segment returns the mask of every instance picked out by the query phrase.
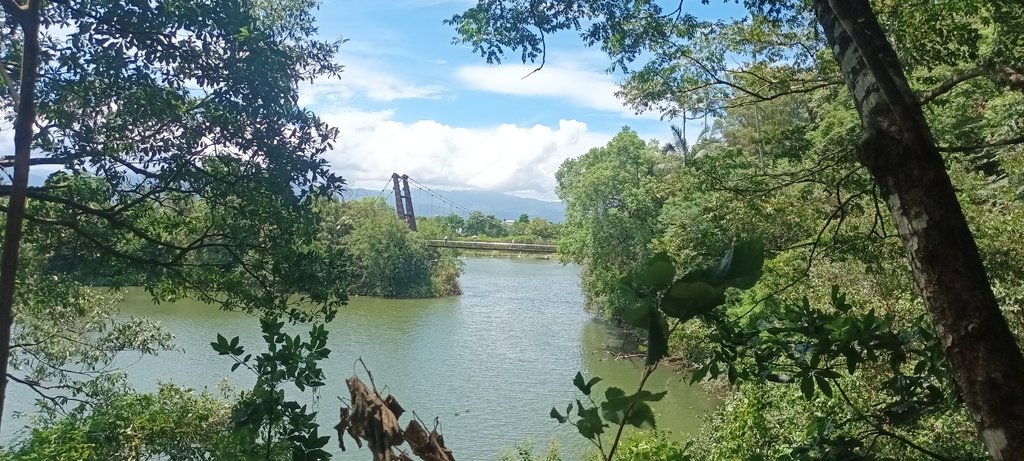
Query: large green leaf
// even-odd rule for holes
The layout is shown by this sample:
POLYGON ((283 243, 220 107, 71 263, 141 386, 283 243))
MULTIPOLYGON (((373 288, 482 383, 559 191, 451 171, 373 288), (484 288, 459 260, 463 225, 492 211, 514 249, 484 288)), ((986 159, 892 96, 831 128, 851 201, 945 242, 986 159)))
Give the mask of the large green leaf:
POLYGON ((695 281, 688 282, 681 280, 675 283, 666 295, 661 304, 662 311, 668 316, 685 321, 704 313, 725 302, 725 296, 724 289, 705 282, 695 281))
POLYGON ((648 339, 646 361, 647 366, 658 362, 668 355, 668 344, 667 331, 663 319, 656 315, 652 315, 649 320, 648 325, 648 339))
POLYGON ((736 244, 730 252, 730 264, 724 278, 724 284, 731 287, 743 289, 748 289, 754 286, 761 276, 764 260, 764 242, 760 239, 749 239, 736 244))
POLYGON ((637 402, 632 408, 627 419, 627 423, 639 428, 643 427, 650 428, 655 428, 655 417, 652 409, 646 402, 637 402))
POLYGON ((764 242, 759 239, 748 239, 735 244, 713 267, 689 272, 679 279, 679 281, 690 282, 704 282, 716 286, 749 289, 760 279, 764 261, 764 242))
POLYGON ((675 275, 675 267, 669 255, 665 253, 658 253, 647 262, 645 266, 637 275, 635 280, 638 285, 645 288, 656 290, 661 290, 668 287, 675 275))
POLYGON ((654 309, 652 301, 646 300, 639 300, 634 303, 626 307, 622 312, 622 320, 627 324, 634 327, 642 327, 646 326, 654 309))
POLYGON ((604 394, 606 399, 600 406, 603 418, 608 421, 614 424, 621 424, 623 415, 628 407, 630 402, 626 397, 625 393, 622 389, 615 387, 609 387, 604 394))

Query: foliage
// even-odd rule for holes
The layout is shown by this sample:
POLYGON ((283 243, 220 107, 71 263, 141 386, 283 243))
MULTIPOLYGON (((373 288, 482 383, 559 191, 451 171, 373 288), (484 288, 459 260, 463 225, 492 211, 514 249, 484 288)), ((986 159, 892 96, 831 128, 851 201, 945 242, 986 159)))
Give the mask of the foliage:
MULTIPOLYGON (((708 135, 695 143, 701 153, 683 164, 655 170, 664 176, 665 188, 646 193, 649 200, 663 200, 655 232, 639 240, 649 255, 662 250, 690 268, 707 264, 707 255, 726 249, 737 236, 759 234, 773 254, 760 283, 744 295, 726 295, 725 307, 676 332, 669 342, 692 348, 681 352, 697 366, 697 377, 713 374, 738 385, 733 400, 752 403, 746 407, 727 405, 717 417, 729 419, 703 438, 701 450, 716 459, 828 459, 849 456, 874 459, 975 458, 980 451, 932 327, 888 215, 886 199, 857 159, 855 147, 864 133, 853 101, 810 7, 830 2, 743 2, 747 14, 734 19, 704 20, 691 12, 697 5, 636 1, 579 1, 557 6, 532 2, 487 0, 448 20, 464 43, 492 63, 514 54, 525 61, 545 61, 545 38, 561 31, 578 31, 585 45, 599 47, 611 57, 610 68, 625 76, 620 96, 635 110, 656 110, 671 119, 704 119, 708 135), (765 430, 744 432, 737 429, 761 424, 765 430)), ((915 90, 981 252, 996 295, 1019 340, 1023 334, 1020 311, 1022 278, 1019 247, 1021 223, 1021 94, 1023 41, 1016 2, 932 2, 925 4, 870 2, 898 56, 898 66, 915 90)), ((584 264, 584 288, 594 292, 594 273, 622 269, 613 261, 593 270, 584 264)), ((588 242, 595 249, 609 248, 627 230, 588 242)), ((587 226, 570 220, 564 235, 576 235, 587 226)), ((598 299, 599 306, 620 306, 617 299, 598 299)), ((670 144, 682 146, 678 135, 670 144)))
POLYGON ((559 251, 565 259, 582 265, 582 285, 587 306, 603 313, 607 318, 618 319, 627 306, 627 300, 621 298, 618 288, 620 279, 653 254, 649 244, 657 232, 657 218, 663 201, 658 196, 659 178, 654 175, 653 170, 659 155, 656 147, 643 142, 635 132, 625 128, 604 147, 592 149, 582 156, 565 161, 556 175, 559 197, 566 203, 566 220, 558 242, 559 251))
MULTIPOLYGON (((3 168, 16 167, 12 185, 0 188, 11 200, 7 208, 3 281, 16 280, 14 337, 0 345, 4 368, 9 349, 15 373, 1 373, 35 390, 51 409, 73 400, 82 404, 73 415, 91 426, 83 435, 71 418, 44 429, 21 455, 46 457, 53 453, 43 440, 86 441, 84 445, 66 453, 87 453, 99 459, 157 458, 196 459, 218 454, 212 445, 182 455, 176 446, 129 438, 137 426, 158 423, 138 419, 147 414, 166 419, 155 430, 160 443, 213 443, 233 431, 224 424, 187 424, 190 413, 166 415, 145 397, 124 393, 124 383, 111 367, 114 355, 127 349, 149 354, 169 346, 170 336, 149 321, 118 318, 111 298, 82 284, 142 285, 157 303, 190 297, 225 308, 260 313, 270 319, 330 321, 346 299, 347 280, 340 250, 319 244, 314 206, 318 199, 340 191, 345 182, 330 171, 324 156, 338 132, 298 104, 299 82, 337 75, 341 68, 333 59, 340 42, 319 41, 312 14, 316 1, 298 0, 273 3, 249 0, 125 2, 49 2, 3 2, 3 90, 21 97, 20 102, 0 100, 3 117, 20 127, 15 158, 2 158, 3 168), (25 188, 29 164, 57 166, 43 186, 25 188), (183 422, 182 430, 210 432, 174 433, 166 421, 183 422), (96 435, 117 435, 124 440, 94 442, 96 435), (23 214, 18 203, 27 194, 29 203, 23 214), (23 252, 22 266, 17 268, 16 248, 23 252), (19 239, 22 217, 29 224, 19 239)), ((268 376, 245 400, 287 420, 279 431, 271 421, 264 432, 267 447, 285 443, 316 449, 312 418, 273 392, 281 380, 300 376, 268 376)), ((180 395, 156 396, 180 403, 183 411, 207 405, 180 395)), ((0 317, 10 319, 10 283, 4 284, 0 317)), ((232 458, 252 447, 252 437, 229 448, 232 458)))
POLYGON ((669 433, 661 430, 653 431, 637 431, 627 435, 623 441, 617 458, 621 461, 689 461, 702 458, 696 458, 690 454, 695 451, 691 449, 692 444, 682 444, 671 439, 669 433))
MULTIPOLYGON (((922 419, 912 442, 921 446, 933 446, 940 458, 907 448, 903 443, 872 434, 870 428, 845 420, 848 411, 841 400, 819 396, 808 402, 796 386, 781 386, 770 383, 750 384, 744 392, 733 394, 721 407, 708 417, 708 421, 694 440, 690 450, 708 461, 720 461, 740 459, 890 459, 923 460, 942 459, 975 460, 987 459, 978 443, 972 439, 972 430, 966 412, 934 414, 922 419), (864 442, 874 445, 870 451, 865 451, 864 442), (869 429, 861 435, 859 429, 869 429)), ((843 379, 844 387, 853 401, 863 404, 870 401, 873 390, 866 386, 857 387, 852 379, 843 379)), ((906 431, 914 425, 904 425, 899 430, 906 431)))
POLYGON ((124 375, 116 365, 115 357, 129 353, 152 354, 173 348, 172 335, 151 320, 122 316, 116 307, 120 299, 117 293, 88 288, 73 280, 67 275, 46 273, 35 246, 26 246, 19 282, 24 289, 18 293, 16 306, 17 322, 13 330, 10 378, 36 391, 40 408, 51 415, 60 410, 88 403, 111 392, 121 392, 126 385, 124 375))
POLYGON ((465 219, 457 214, 449 214, 449 215, 430 217, 417 217, 417 232, 425 238, 434 240, 455 239, 464 235, 465 219))
POLYGON ((502 453, 499 458, 500 461, 563 461, 559 453, 557 444, 552 441, 547 450, 540 456, 533 454, 533 443, 529 441, 516 444, 513 451, 507 451, 502 453))
POLYGON ((322 234, 320 238, 325 246, 331 247, 342 253, 348 261, 351 284, 348 291, 358 295, 409 298, 447 296, 461 293, 457 278, 462 273, 462 262, 456 258, 454 251, 429 247, 420 232, 411 232, 408 228, 382 200, 366 199, 359 201, 344 203, 325 201, 320 207, 322 234))
MULTIPOLYGON (((655 415, 649 403, 661 400, 667 392, 653 393, 644 389, 647 380, 661 361, 668 355, 668 338, 672 330, 699 316, 709 316, 724 303, 727 288, 749 289, 760 279, 764 258, 763 244, 758 240, 747 240, 737 244, 714 265, 691 271, 677 278, 676 267, 668 255, 663 253, 656 255, 628 276, 622 279, 620 288, 628 302, 627 309, 623 314, 624 321, 647 330, 647 344, 646 365, 636 393, 628 395, 620 388, 610 387, 605 390, 604 398, 599 404, 591 395, 600 378, 585 379, 581 373, 576 374, 573 384, 589 400, 587 405, 578 399, 574 402, 577 418, 572 423, 580 434, 589 440, 597 447, 605 461, 614 460, 625 427, 655 428, 655 415), (607 449, 603 436, 606 428, 618 427, 607 449), (671 328, 668 319, 673 319, 671 328)), ((557 408, 552 408, 550 416, 563 424, 571 421, 573 406, 570 402, 563 415, 557 408)), ((666 444, 665 449, 674 449, 672 445, 666 444)))
POLYGON ((524 243, 552 243, 557 239, 561 229, 561 224, 552 223, 543 218, 530 218, 524 213, 514 222, 508 225, 491 216, 485 216, 481 213, 470 214, 470 219, 474 219, 474 224, 468 224, 467 220, 458 215, 454 214, 443 216, 417 218, 417 231, 425 239, 435 240, 452 239, 470 239, 482 241, 494 241, 524 243), (499 224, 503 230, 498 230, 499 224))
POLYGON ((239 337, 228 339, 220 335, 211 345, 220 355, 227 355, 233 359, 232 372, 242 366, 256 374, 256 382, 251 390, 242 394, 232 413, 231 422, 233 431, 245 434, 252 440, 261 442, 260 446, 251 446, 244 451, 268 460, 278 459, 325 460, 331 457, 323 448, 330 441, 330 436, 320 436, 318 432, 319 425, 315 420, 316 413, 308 410, 307 405, 286 399, 284 384, 292 384, 300 393, 310 389, 314 392, 324 385, 325 375, 318 362, 327 358, 330 353, 327 343, 327 333, 322 324, 314 325, 308 333, 309 341, 303 341, 301 334, 291 335, 283 331, 284 324, 277 316, 267 315, 260 320, 261 330, 268 350, 256 356, 246 353, 244 347, 239 345, 239 337))
POLYGON ((305 311, 291 309, 292 301, 324 304, 325 312, 340 305, 335 269, 321 263, 331 260, 309 251, 312 214, 308 198, 338 190, 343 182, 329 171, 322 156, 337 132, 297 105, 297 82, 318 76, 335 74, 340 68, 332 61, 338 44, 313 40, 311 2, 297 1, 274 6, 260 2, 211 0, 183 8, 171 1, 140 8, 128 7, 119 2, 47 3, 42 12, 44 47, 37 109, 47 125, 34 140, 40 163, 59 165, 66 169, 50 178, 44 187, 32 189, 27 221, 37 227, 41 245, 69 260, 114 268, 121 274, 130 273, 161 302, 190 296, 231 308, 280 311, 301 317, 305 311), (281 293, 303 295, 289 302, 281 293))
POLYGON ((507 235, 507 229, 503 221, 497 218, 493 215, 486 215, 482 212, 478 211, 473 211, 468 215, 462 228, 462 234, 469 236, 503 237, 507 235))
POLYGON ((251 441, 230 430, 231 407, 229 403, 207 393, 199 393, 164 383, 157 392, 144 394, 127 393, 114 395, 98 404, 89 412, 78 411, 32 428, 27 438, 19 441, 0 456, 5 461, 40 461, 44 460, 81 461, 98 459, 175 460, 198 460, 237 459, 251 447, 251 441))

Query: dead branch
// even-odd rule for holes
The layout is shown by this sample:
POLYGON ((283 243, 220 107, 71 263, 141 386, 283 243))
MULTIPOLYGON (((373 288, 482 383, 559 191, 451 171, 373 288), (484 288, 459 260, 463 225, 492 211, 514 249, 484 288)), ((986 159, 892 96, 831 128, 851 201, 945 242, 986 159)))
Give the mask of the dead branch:
POLYGON ((396 454, 395 449, 406 442, 413 454, 423 461, 455 461, 452 452, 445 446, 443 436, 437 432, 437 423, 429 433, 417 419, 411 419, 403 431, 399 425, 398 419, 405 411, 393 395, 381 396, 377 391, 366 386, 356 375, 346 380, 350 396, 350 404, 340 408, 340 421, 335 427, 338 433, 339 447, 345 451, 344 434, 348 434, 360 449, 365 441, 373 456, 373 461, 412 461, 408 454, 400 450, 396 454))

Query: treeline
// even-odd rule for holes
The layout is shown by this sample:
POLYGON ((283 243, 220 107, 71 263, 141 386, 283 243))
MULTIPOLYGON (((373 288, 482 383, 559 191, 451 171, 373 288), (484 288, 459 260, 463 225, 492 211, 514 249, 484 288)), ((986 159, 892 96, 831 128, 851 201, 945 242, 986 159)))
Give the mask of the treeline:
MULTIPOLYGON (((446 296, 462 293, 458 281, 463 266, 452 250, 435 249, 426 245, 422 236, 410 230, 383 201, 368 199, 347 203, 332 199, 321 199, 316 207, 314 221, 320 225, 320 233, 310 244, 325 250, 336 267, 343 268, 344 280, 335 279, 345 292, 353 295, 407 298, 446 296)), ((163 272, 92 249, 86 242, 76 245, 68 243, 67 238, 74 235, 37 235, 29 234, 29 240, 53 249, 40 259, 42 274, 54 276, 69 276, 86 285, 111 287, 146 286, 159 280, 163 272)), ((135 207, 135 215, 155 217, 171 215, 194 228, 215 225, 216 218, 210 216, 210 206, 204 200, 193 197, 168 195, 164 202, 150 204, 149 208, 135 207)), ((88 199, 94 206, 113 207, 112 195, 107 184, 99 177, 83 174, 73 175, 59 171, 48 179, 45 187, 75 190, 80 199, 88 199)), ((187 260, 190 264, 216 267, 226 271, 246 269, 245 262, 236 258, 221 245, 207 245, 189 253, 187 260)), ((38 216, 53 216, 44 205, 32 203, 31 210, 38 216)), ((200 288, 216 292, 217 285, 198 282, 200 288)), ((181 238, 168 237, 182 246, 187 245, 185 233, 181 238)), ((85 227, 91 223, 81 219, 78 226, 85 227)))
POLYGON ((526 214, 522 214, 514 221, 508 223, 492 215, 486 215, 479 211, 474 211, 464 218, 456 214, 442 216, 417 218, 417 224, 418 232, 428 239, 460 239, 473 238, 486 240, 490 239, 506 241, 514 240, 519 243, 552 243, 557 239, 561 231, 561 224, 551 222, 543 218, 531 217, 526 214))
MULTIPOLYGON (((870 453, 883 459, 934 459, 929 453, 942 453, 952 459, 983 459, 985 454, 930 324, 899 241, 867 172, 855 163, 851 146, 855 141, 853 111, 838 99, 793 95, 756 107, 734 107, 705 131, 697 143, 673 151, 625 129, 605 146, 565 162, 558 173, 559 194, 567 205, 567 218, 558 247, 566 259, 582 264, 582 285, 588 306, 614 322, 626 323, 637 299, 622 290, 622 281, 660 251, 670 254, 682 274, 711 264, 739 238, 758 237, 766 243, 769 257, 761 281, 750 291, 729 296, 725 308, 681 325, 670 336, 671 353, 694 371, 696 380, 714 377, 718 390, 726 390, 726 403, 709 418, 688 452, 697 459, 785 459, 796 450, 819 453, 870 453)), ((1024 284, 1024 255, 1021 251, 1024 206, 1019 185, 1024 177, 1019 147, 990 150, 983 158, 973 155, 948 155, 947 162, 984 257, 995 291, 1018 338, 1024 337, 1024 318, 1013 306, 1024 284)), ((1020 94, 990 94, 983 84, 974 90, 1003 102, 1021 100, 1020 94)), ((665 450, 678 450, 681 445, 665 445, 665 450)))

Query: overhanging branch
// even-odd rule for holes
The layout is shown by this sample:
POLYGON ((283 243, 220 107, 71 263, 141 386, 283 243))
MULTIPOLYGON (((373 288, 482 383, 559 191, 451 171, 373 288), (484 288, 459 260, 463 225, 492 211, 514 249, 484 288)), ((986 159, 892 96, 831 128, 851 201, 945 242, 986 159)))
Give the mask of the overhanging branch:
POLYGON ((971 145, 955 146, 939 146, 938 150, 942 152, 967 152, 987 148, 998 147, 1002 147, 1020 144, 1024 144, 1024 135, 1022 135, 1017 137, 971 145))

